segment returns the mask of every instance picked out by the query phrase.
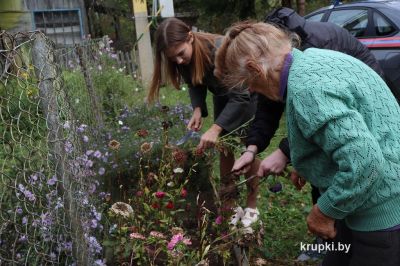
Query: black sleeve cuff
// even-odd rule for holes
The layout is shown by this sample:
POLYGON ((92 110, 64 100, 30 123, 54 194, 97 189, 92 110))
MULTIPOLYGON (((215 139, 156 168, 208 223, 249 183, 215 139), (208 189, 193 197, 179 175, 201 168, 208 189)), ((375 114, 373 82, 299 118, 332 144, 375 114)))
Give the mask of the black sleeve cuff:
POLYGON ((279 146, 279 148, 285 155, 289 160, 290 162, 290 150, 289 143, 287 138, 283 138, 280 143, 279 146))

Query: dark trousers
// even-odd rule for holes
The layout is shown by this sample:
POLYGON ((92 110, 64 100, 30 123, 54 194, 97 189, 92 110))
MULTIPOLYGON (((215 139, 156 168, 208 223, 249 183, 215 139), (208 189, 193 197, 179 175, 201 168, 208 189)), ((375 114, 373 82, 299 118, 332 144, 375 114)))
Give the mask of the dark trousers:
POLYGON ((400 266, 400 230, 386 232, 382 231, 368 232, 364 232, 354 231, 348 228, 343 221, 337 221, 336 225, 337 235, 333 241, 337 244, 339 242, 343 244, 351 244, 350 252, 346 253, 343 251, 328 251, 323 261, 322 266, 400 266))

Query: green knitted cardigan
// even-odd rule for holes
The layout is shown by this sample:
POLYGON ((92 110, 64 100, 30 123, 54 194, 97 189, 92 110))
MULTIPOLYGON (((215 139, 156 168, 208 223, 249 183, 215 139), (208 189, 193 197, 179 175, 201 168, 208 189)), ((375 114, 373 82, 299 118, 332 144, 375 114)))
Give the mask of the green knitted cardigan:
POLYGON ((293 62, 289 71, 286 105, 287 128, 293 166, 301 175, 318 188, 322 194, 317 203, 323 214, 336 219, 344 219, 350 229, 360 231, 375 231, 389 228, 400 224, 400 108, 394 97, 385 83, 375 72, 362 62, 350 56, 333 51, 312 48, 302 52, 293 48, 293 62))

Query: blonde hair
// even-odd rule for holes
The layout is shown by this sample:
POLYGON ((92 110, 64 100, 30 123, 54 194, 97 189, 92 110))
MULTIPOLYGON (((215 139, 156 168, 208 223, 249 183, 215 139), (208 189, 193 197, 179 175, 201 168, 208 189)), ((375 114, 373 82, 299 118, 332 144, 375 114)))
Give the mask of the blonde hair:
MULTIPOLYGON (((147 98, 150 103, 155 101, 159 96, 159 91, 162 84, 165 81, 172 84, 178 91, 181 81, 181 76, 178 69, 178 65, 174 62, 168 60, 165 54, 167 48, 189 41, 191 30, 189 26, 179 19, 173 18, 168 18, 159 25, 155 33, 155 61, 152 81, 149 88, 147 98)), ((191 81, 192 85, 197 85, 202 84, 203 79, 206 72, 213 65, 212 54, 213 49, 215 49, 215 40, 219 35, 204 33, 192 32, 193 40, 193 51, 191 61, 189 66, 192 74, 191 81)))
POLYGON ((295 34, 288 33, 271 24, 265 23, 258 23, 250 21, 246 21, 235 24, 229 28, 221 46, 218 50, 216 55, 214 75, 221 80, 223 85, 230 89, 235 88, 243 88, 246 82, 250 82, 253 78, 246 66, 247 60, 252 60, 261 66, 266 74, 275 69, 282 63, 277 58, 289 52, 294 47, 300 43, 300 38, 295 34))

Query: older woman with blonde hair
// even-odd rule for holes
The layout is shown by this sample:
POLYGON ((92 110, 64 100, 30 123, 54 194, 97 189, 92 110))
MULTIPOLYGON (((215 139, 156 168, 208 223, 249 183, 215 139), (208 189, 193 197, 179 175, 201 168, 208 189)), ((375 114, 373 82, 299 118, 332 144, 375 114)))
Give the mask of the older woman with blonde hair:
POLYGON ((291 157, 293 166, 298 173, 320 190, 321 196, 313 207, 307 218, 308 227, 311 232, 326 239, 334 239, 322 265, 400 265, 400 137, 400 108, 386 84, 377 73, 360 61, 350 56, 338 52, 312 48, 302 52, 293 47, 293 38, 275 26, 263 23, 241 22, 230 28, 216 57, 215 75, 221 79, 228 88, 242 87, 262 94, 273 101, 286 102, 286 118, 291 157), (351 245, 350 252, 337 251, 338 243, 351 245))

